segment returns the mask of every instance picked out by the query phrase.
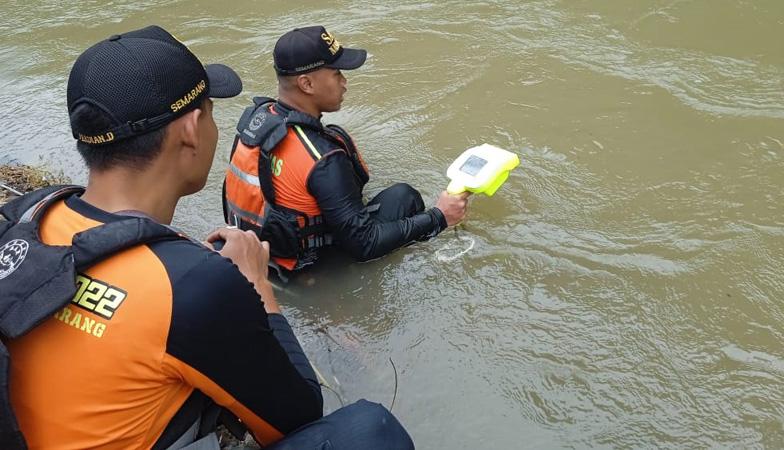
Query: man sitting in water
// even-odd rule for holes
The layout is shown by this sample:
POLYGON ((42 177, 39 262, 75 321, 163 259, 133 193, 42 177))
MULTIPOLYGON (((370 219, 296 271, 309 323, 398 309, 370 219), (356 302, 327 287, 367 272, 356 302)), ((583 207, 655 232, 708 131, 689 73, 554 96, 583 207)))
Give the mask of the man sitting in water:
MULTIPOLYGON (((338 449, 414 448, 410 438, 396 419, 382 406, 361 400, 322 418, 322 396, 317 378, 280 308, 267 277, 268 248, 254 233, 221 228, 206 239, 226 242, 219 253, 185 237, 154 241, 119 251, 78 273, 78 290, 66 279, 61 293, 48 286, 46 301, 63 298, 69 303, 26 334, 0 342, 0 358, 7 344, 11 357, 10 375, 0 374, 0 448, 7 450, 28 447, 47 449, 74 448, 219 449, 215 431, 217 405, 231 411, 262 445, 275 449, 331 448, 338 449), (4 394, 7 379, 10 383, 10 409, 4 394)), ((119 234, 139 235, 145 229, 170 223, 179 199, 204 188, 219 138, 209 97, 233 97, 243 88, 237 75, 225 65, 203 65, 187 48, 160 27, 149 27, 105 39, 84 52, 73 65, 68 82, 68 110, 77 148, 89 168, 88 185, 83 194, 72 194, 43 209, 39 239, 50 246, 70 246, 74 238, 106 224, 117 225, 108 240, 119 234)), ((40 267, 49 260, 45 248, 30 246, 30 253, 17 257, 2 279, 16 271, 46 281, 40 267)), ((27 300, 13 297, 26 286, 0 289, 0 304, 27 300)), ((105 242, 81 241, 82 253, 95 254, 105 242)), ((0 237, 11 232, 1 223, 0 237)))
POLYGON ((407 184, 398 183, 382 191, 367 203, 363 203, 362 191, 369 178, 366 165, 348 133, 336 125, 322 125, 322 113, 338 111, 342 104, 347 82, 341 71, 359 68, 366 60, 366 50, 345 48, 320 25, 291 30, 281 37, 275 45, 273 56, 278 82, 278 100, 257 97, 241 118, 225 182, 224 207, 227 223, 256 232, 262 239, 270 241, 274 261, 284 269, 295 270, 317 261, 319 248, 335 244, 359 261, 373 260, 411 242, 430 239, 449 226, 457 224, 466 216, 467 193, 455 196, 442 192, 434 207, 426 210, 419 192, 407 184))

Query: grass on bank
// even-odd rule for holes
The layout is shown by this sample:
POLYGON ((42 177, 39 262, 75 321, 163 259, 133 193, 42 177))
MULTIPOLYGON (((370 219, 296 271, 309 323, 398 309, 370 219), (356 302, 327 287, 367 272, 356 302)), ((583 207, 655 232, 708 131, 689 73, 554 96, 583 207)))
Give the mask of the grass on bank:
POLYGON ((41 167, 37 167, 25 165, 0 165, 0 205, 16 197, 19 193, 23 194, 39 188, 60 184, 67 184, 71 181, 61 173, 55 174, 41 167))

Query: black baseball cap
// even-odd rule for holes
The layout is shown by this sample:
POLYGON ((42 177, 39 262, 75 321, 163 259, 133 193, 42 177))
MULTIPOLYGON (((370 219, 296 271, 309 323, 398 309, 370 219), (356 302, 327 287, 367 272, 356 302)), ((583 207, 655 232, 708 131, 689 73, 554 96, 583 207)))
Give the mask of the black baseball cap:
POLYGON ((71 123, 73 137, 89 145, 100 145, 147 133, 161 128, 186 113, 198 107, 206 96, 220 98, 237 96, 242 91, 242 83, 238 75, 229 67, 219 64, 203 65, 191 51, 168 32, 156 25, 144 28, 113 36, 92 46, 78 57, 70 73, 67 90, 67 104, 70 115, 81 104, 88 103, 103 110, 112 120, 112 126, 107 130, 79 129, 79 124, 71 123))
POLYGON ((325 67, 344 70, 356 69, 364 64, 367 56, 366 50, 345 48, 322 26, 311 26, 303 28, 298 28, 284 34, 276 43, 273 54, 275 71, 280 75, 296 75, 316 70, 325 67))

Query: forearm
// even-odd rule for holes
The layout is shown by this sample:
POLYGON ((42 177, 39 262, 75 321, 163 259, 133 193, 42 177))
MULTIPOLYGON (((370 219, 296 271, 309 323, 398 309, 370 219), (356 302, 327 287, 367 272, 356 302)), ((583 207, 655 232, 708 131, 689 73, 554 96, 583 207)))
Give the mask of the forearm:
POLYGON ((269 314, 268 317, 269 324, 273 334, 283 348, 292 364, 298 372, 308 383, 323 406, 323 400, 319 383, 313 368, 293 332, 286 318, 280 314, 269 314))
MULTIPOLYGON (((168 370, 178 374, 187 383, 211 397, 215 402, 230 409, 264 442, 272 442, 278 433, 285 434, 322 416, 323 412, 323 399, 317 382, 297 341, 284 318, 278 314, 268 314, 262 307, 259 297, 246 277, 227 260, 214 253, 205 251, 207 261, 190 270, 173 285, 174 299, 166 349, 168 370), (235 364, 226 364, 233 361, 242 366, 239 371, 235 364)), ((258 288, 268 306, 275 301, 270 287, 259 284, 258 288)))
POLYGON ((337 153, 319 162, 308 178, 308 190, 316 199, 328 229, 338 243, 342 247, 355 259, 365 261, 379 257, 409 243, 430 238, 446 228, 446 218, 436 207, 402 219, 386 222, 375 220, 368 211, 362 200, 362 186, 356 178, 348 158, 343 153, 337 153))
POLYGON ((275 337, 287 355, 290 361, 297 371, 308 383, 321 402, 321 392, 318 380, 310 363, 301 347, 286 318, 282 315, 271 284, 265 277, 264 279, 257 281, 254 286, 261 297, 267 314, 269 325, 275 337))
POLYGON ((254 288, 260 296, 264 305, 265 311, 269 314, 282 314, 272 286, 266 277, 257 280, 254 284, 254 288))
POLYGON ((356 259, 360 261, 366 261, 383 256, 403 246, 415 241, 427 240, 446 228, 446 222, 439 210, 434 207, 423 212, 410 217, 391 222, 377 222, 368 217, 367 213, 359 214, 345 221, 336 228, 335 233, 337 240, 344 249, 356 259))

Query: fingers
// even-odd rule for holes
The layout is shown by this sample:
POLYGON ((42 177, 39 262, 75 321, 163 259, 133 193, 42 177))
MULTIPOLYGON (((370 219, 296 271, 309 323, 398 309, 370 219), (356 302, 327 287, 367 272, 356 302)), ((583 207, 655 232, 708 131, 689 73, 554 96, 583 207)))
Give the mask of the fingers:
POLYGON ((212 232, 207 236, 206 241, 208 243, 212 243, 219 240, 228 240, 231 236, 232 240, 234 236, 244 235, 247 239, 255 240, 257 242, 259 242, 258 238, 254 232, 250 230, 240 230, 235 227, 230 226, 217 229, 212 232))
POLYGON ((208 235, 205 239, 205 243, 211 243, 217 240, 221 239, 221 237, 219 233, 221 229, 216 229, 208 234, 208 235))
POLYGON ((472 195, 473 194, 469 191, 464 191, 458 194, 449 194, 448 191, 442 191, 442 196, 446 196, 455 198, 466 199, 472 195))
POLYGON ((227 227, 222 227, 217 229, 213 231, 207 236, 206 241, 211 243, 217 240, 221 239, 225 240, 228 235, 234 230, 238 229, 234 226, 229 226, 227 227))
POLYGON ((245 230, 244 233, 253 241, 263 246, 258 237, 253 231, 249 230, 245 230))

